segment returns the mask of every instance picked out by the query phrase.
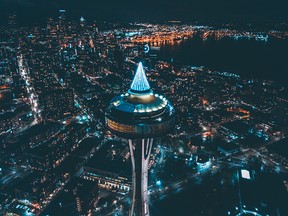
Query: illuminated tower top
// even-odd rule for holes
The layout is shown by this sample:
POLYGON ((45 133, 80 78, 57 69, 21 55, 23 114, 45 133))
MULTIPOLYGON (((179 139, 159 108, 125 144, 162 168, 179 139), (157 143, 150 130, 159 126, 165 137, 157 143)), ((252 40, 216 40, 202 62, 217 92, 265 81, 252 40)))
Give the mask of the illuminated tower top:
POLYGON ((174 126, 175 109, 169 101, 163 96, 152 91, 144 71, 142 63, 140 62, 129 90, 124 94, 114 97, 111 101, 109 106, 106 110, 105 118, 107 127, 116 134, 121 137, 134 138, 155 137, 159 137, 168 133, 174 126))
POLYGON ((137 70, 132 83, 130 89, 130 91, 138 93, 146 92, 150 91, 150 86, 144 70, 143 67, 142 63, 140 62, 138 66, 137 70))

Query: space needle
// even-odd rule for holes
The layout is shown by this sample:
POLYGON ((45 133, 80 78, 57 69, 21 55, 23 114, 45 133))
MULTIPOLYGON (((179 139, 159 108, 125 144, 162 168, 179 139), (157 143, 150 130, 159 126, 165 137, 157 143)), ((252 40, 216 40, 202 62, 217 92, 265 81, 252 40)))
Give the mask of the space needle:
POLYGON ((105 117, 105 125, 110 131, 120 137, 126 138, 128 139, 132 165, 132 178, 133 191, 129 216, 149 216, 148 187, 148 166, 154 138, 163 136, 173 129, 175 120, 175 109, 165 97, 159 94, 154 93, 150 87, 150 86, 141 62, 140 62, 129 90, 124 94, 115 97, 111 100, 110 104, 106 110, 105 117))

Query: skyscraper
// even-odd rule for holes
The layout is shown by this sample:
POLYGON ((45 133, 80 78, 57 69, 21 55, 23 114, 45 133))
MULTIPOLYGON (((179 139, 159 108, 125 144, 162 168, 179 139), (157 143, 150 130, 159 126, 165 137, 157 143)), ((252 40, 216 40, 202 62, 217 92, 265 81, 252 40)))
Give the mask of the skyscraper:
POLYGON ((105 124, 110 131, 121 137, 128 138, 132 165, 133 193, 130 210, 130 216, 149 216, 148 190, 148 165, 153 143, 153 138, 162 136, 169 132, 174 127, 175 115, 175 111, 173 107, 167 99, 161 95, 154 93, 150 87, 148 80, 144 71, 142 63, 140 62, 130 88, 126 94, 123 94, 112 99, 110 104, 106 111, 105 118, 105 124))

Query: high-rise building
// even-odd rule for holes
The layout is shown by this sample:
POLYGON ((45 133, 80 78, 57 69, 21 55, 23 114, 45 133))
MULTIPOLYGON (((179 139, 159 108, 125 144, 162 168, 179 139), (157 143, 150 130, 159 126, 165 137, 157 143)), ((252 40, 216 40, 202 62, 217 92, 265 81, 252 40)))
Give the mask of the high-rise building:
POLYGON ((145 73, 141 62, 140 62, 130 88, 127 93, 114 97, 106 111, 105 118, 105 124, 110 131, 121 137, 128 138, 132 165, 133 194, 130 209, 130 216, 138 215, 136 216, 149 216, 148 189, 148 165, 153 143, 153 138, 163 136, 173 129, 175 118, 175 111, 173 107, 167 99, 161 95, 154 93, 150 87, 148 80, 145 73))

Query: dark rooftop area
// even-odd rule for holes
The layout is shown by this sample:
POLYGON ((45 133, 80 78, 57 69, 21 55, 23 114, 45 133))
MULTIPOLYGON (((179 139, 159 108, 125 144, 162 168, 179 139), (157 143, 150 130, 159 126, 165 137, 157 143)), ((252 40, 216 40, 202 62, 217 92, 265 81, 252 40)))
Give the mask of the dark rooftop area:
POLYGON ((122 153, 127 150, 128 152, 128 146, 118 141, 107 141, 102 148, 98 151, 96 153, 84 166, 102 170, 109 172, 114 173, 120 174, 121 176, 130 177, 131 175, 131 164, 130 157, 127 161, 122 157, 122 153), (113 152, 117 153, 114 156, 113 152))
POLYGON ((285 138, 272 144, 268 146, 268 150, 274 153, 276 153, 287 158, 288 158, 288 138, 285 138))
POLYGON ((249 129, 249 125, 246 122, 242 121, 232 121, 234 122, 229 122, 222 125, 222 127, 226 128, 232 131, 240 134, 247 133, 249 129))

